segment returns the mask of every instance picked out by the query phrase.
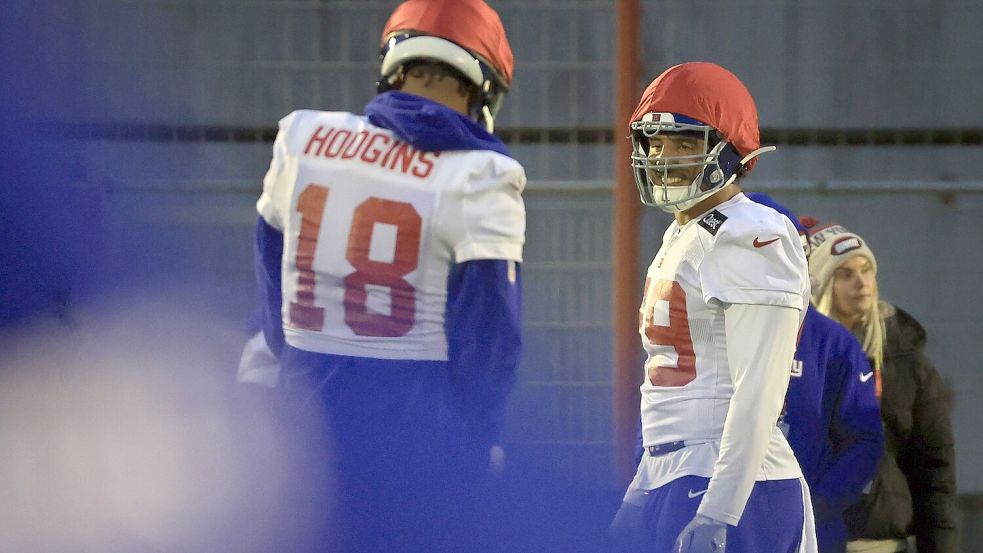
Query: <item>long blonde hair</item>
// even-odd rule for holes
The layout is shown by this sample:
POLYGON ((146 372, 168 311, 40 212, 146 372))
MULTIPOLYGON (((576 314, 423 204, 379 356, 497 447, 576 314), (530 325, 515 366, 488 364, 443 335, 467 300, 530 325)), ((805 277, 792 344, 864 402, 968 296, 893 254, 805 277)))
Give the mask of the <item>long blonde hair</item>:
MULTIPOLYGON (((879 296, 879 289, 875 285, 873 293, 873 303, 871 309, 861 317, 859 329, 849 328, 856 336, 861 343, 867 357, 873 360, 873 370, 880 372, 883 366, 884 346, 886 334, 884 317, 879 296)), ((821 290, 815 305, 817 310, 830 317, 836 319, 833 313, 833 285, 834 277, 829 278, 821 290)))

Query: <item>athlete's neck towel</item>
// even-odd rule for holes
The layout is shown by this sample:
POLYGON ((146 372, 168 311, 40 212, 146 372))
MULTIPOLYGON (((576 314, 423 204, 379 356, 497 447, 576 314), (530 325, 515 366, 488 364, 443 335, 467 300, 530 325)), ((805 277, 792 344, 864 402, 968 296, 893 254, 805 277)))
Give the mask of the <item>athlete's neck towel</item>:
POLYGON ((416 95, 394 91, 388 91, 375 97, 365 106, 365 114, 372 124, 391 130, 401 139, 421 151, 490 150, 509 156, 506 146, 497 138, 468 118, 441 104, 416 95))

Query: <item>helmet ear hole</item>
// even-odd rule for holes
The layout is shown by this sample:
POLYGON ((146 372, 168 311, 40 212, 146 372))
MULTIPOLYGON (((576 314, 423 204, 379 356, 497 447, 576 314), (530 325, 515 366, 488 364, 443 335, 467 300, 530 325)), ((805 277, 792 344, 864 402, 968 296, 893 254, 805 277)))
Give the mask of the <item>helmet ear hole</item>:
MULTIPOLYGON (((736 174, 740 176, 740 171, 741 167, 740 161, 742 157, 737 151, 735 147, 730 143, 726 143, 719 153, 717 160, 717 169, 721 174, 721 180, 726 181, 736 174)), ((713 183, 718 185, 720 180, 713 183)))
POLYGON ((740 176, 742 167, 740 163, 741 157, 732 144, 726 142, 722 143, 718 142, 712 148, 708 148, 708 153, 714 150, 720 151, 716 154, 715 162, 708 163, 703 174, 703 179, 699 188, 702 191, 708 191, 715 188, 718 188, 729 182, 733 181, 735 175, 740 176))

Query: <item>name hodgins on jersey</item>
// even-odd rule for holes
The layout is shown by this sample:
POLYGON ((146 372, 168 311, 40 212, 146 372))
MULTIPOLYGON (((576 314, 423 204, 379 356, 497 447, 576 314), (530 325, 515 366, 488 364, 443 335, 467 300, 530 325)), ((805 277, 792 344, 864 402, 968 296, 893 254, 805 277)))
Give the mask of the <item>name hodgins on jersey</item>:
POLYGON ((407 143, 383 133, 363 130, 356 133, 349 129, 331 128, 325 131, 323 125, 314 131, 308 141, 303 153, 308 156, 332 159, 352 160, 375 165, 393 171, 398 171, 424 180, 430 175, 434 167, 434 158, 439 156, 440 152, 424 152, 416 149, 407 143))

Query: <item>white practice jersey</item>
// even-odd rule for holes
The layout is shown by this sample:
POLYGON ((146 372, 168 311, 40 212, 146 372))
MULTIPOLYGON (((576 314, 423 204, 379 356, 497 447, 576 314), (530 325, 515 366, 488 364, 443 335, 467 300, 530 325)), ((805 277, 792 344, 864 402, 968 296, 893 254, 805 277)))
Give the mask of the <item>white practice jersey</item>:
MULTIPOLYGON (((641 393, 641 416, 644 447, 681 441, 696 445, 657 458, 645 454, 631 489, 653 489, 683 475, 711 477, 720 451, 720 442, 734 389, 727 353, 724 307, 729 304, 781 306, 798 310, 800 325, 810 296, 804 254, 795 229, 784 216, 739 194, 680 227, 674 221, 665 233, 662 246, 648 270, 640 316, 640 334, 647 356, 641 393)), ((756 480, 796 478, 802 475, 792 452, 780 429, 773 427, 762 466, 757 471, 756 480)), ((784 370, 791 366, 791 349, 784 370)))
POLYGON ((521 193, 527 181, 522 167, 515 160, 490 150, 423 152, 396 138, 391 131, 371 125, 366 117, 349 113, 300 110, 282 119, 257 210, 268 224, 284 233, 284 250, 282 267, 283 325, 286 343, 305 351, 386 359, 447 360, 447 341, 444 328, 448 276, 451 264, 482 259, 521 261, 525 227, 525 213, 521 193))

